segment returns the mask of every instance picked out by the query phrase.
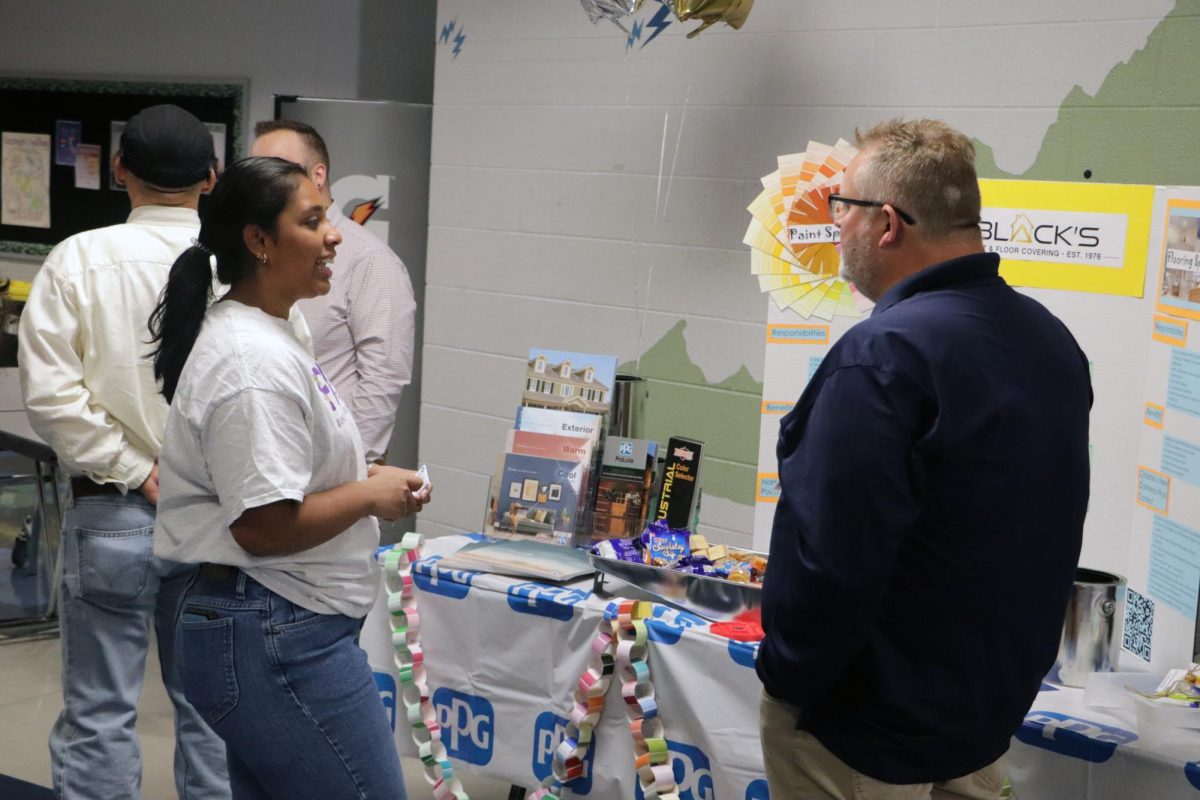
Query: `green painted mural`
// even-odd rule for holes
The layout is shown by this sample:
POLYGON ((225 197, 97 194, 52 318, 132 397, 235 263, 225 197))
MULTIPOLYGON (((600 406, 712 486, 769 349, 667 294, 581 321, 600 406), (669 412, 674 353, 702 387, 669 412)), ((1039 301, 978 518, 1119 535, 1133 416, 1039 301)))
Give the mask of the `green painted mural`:
POLYGON ((1021 175, 1007 173, 996 166, 992 148, 977 140, 977 168, 981 177, 1167 185, 1200 185, 1200 83, 1197 79, 1196 53, 1200 51, 1200 0, 1179 0, 1173 10, 1151 32, 1145 46, 1124 63, 1114 66, 1093 98, 1076 85, 1061 104, 1057 120, 1047 131, 1034 164, 1021 175))
POLYGON ((699 439, 706 444, 699 484, 706 495, 722 497, 743 504, 753 504, 754 497, 762 383, 754 380, 744 365, 720 383, 709 383, 689 355, 684 334, 688 321, 682 319, 642 356, 639 364, 629 362, 619 365, 618 371, 638 374, 645 379, 647 392, 641 435, 665 443, 673 434, 699 439))

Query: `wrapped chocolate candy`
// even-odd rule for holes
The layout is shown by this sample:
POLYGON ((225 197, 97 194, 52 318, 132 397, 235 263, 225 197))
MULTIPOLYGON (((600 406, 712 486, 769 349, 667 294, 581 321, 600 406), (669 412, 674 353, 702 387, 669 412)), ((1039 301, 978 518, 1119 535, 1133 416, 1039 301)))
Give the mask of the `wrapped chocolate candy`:
POLYGON ((691 533, 685 529, 671 529, 663 520, 655 520, 643 533, 641 537, 644 547, 643 554, 648 564, 663 567, 673 567, 691 555, 690 539, 691 533))
POLYGON ((730 570, 728 578, 731 581, 741 583, 751 583, 752 570, 751 565, 747 562, 739 562, 734 563, 730 570))
POLYGON ((636 543, 623 539, 612 539, 599 542, 592 546, 591 551, 596 555, 603 558, 628 562, 639 563, 643 561, 641 550, 636 543))

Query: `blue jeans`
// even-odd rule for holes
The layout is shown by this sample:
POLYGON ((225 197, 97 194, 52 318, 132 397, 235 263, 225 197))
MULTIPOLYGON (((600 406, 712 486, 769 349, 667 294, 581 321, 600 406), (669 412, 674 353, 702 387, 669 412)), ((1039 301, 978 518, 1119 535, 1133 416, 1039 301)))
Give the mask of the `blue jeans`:
POLYGON ((317 614, 276 595, 239 570, 224 568, 226 576, 203 571, 185 594, 177 645, 183 683, 188 698, 226 744, 235 800, 305 800, 405 800, 406 794, 393 734, 364 651, 357 644, 362 621, 337 614, 317 614))
POLYGON ((231 797, 223 744, 185 699, 175 661, 175 628, 183 590, 196 572, 194 567, 154 558, 152 551, 155 510, 140 493, 116 494, 78 498, 66 512, 62 543, 64 568, 60 615, 64 709, 51 730, 50 745, 55 795, 66 800, 135 800, 140 797, 141 751, 135 730, 137 703, 142 690, 151 621, 155 625, 163 682, 175 709, 176 749, 174 763, 177 792, 185 800, 222 800, 231 797))

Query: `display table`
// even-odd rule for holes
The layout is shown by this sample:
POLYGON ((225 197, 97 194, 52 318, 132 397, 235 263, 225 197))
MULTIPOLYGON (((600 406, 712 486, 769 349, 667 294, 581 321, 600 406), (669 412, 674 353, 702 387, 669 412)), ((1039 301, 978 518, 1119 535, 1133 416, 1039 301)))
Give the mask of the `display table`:
POLYGON ((1171 742, 1148 748, 1138 735, 1132 714, 1096 709, 1085 704, 1083 690, 1044 686, 1015 737, 1007 758, 1008 775, 1019 800, 1062 800, 1078 798, 1089 800, 1128 800, 1135 797, 1157 800, 1200 800, 1200 734, 1177 731, 1171 742))
MULTIPOLYGON (((486 574, 438 569, 438 561, 473 539, 464 535, 428 540, 424 559, 414 566, 425 662, 444 743, 457 768, 520 786, 535 788, 547 774, 581 673, 608 599, 593 596, 591 579, 560 586, 486 574)), ((760 684, 753 669, 757 643, 739 643, 713 634, 705 619, 658 603, 649 626, 651 675, 681 797, 685 800, 767 799, 757 726, 760 684)), ((1188 752, 1150 754, 1118 719, 1085 707, 1081 690, 1048 688, 1040 693, 1008 756, 1010 777, 1018 800, 1112 799, 1200 800, 1200 767, 1186 761, 1200 758, 1200 745, 1188 752)), ((632 745, 617 682, 613 681, 585 776, 573 787, 575 794, 601 798, 637 798, 632 745)), ((382 598, 365 623, 362 640, 395 725, 401 754, 416 755, 403 714, 396 720, 396 677, 386 603, 382 598)))

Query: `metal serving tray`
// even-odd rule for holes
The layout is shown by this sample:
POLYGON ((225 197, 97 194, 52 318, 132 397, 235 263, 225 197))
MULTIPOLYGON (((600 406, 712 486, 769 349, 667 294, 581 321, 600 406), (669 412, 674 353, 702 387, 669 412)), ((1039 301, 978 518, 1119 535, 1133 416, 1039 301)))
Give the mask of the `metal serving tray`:
MULTIPOLYGON (((712 621, 730 620, 750 610, 761 607, 761 585, 735 582, 721 578, 684 573, 667 568, 606 558, 589 553, 590 560, 597 572, 594 589, 597 593, 612 592, 604 586, 607 575, 629 583, 661 600, 712 621)), ((739 553, 766 557, 765 553, 736 548, 739 553)))

